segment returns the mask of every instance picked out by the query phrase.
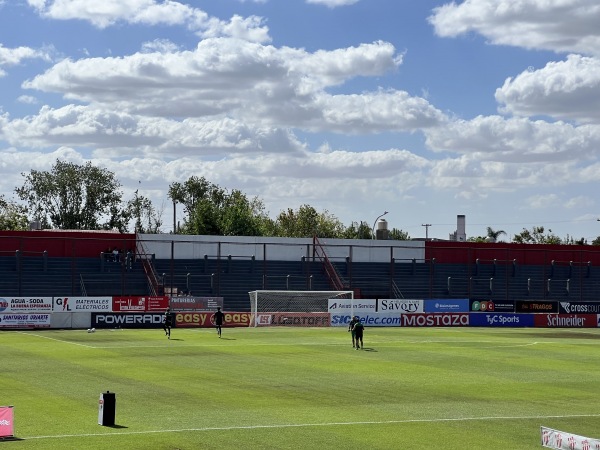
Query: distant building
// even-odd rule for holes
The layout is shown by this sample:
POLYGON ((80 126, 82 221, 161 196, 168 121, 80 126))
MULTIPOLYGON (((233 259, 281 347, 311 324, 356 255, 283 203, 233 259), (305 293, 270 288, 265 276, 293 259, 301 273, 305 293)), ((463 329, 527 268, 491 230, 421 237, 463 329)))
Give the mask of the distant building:
POLYGON ((466 220, 465 215, 457 215, 457 228, 454 232, 449 234, 449 240, 459 242, 466 242, 466 220))

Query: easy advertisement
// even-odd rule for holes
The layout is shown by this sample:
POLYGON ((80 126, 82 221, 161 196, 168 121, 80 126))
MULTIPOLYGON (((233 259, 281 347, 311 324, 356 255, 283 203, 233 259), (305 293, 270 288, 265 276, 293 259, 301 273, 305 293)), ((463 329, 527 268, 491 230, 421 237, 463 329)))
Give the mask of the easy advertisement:
MULTIPOLYGON (((177 328, 208 328, 214 326, 214 313, 208 312, 179 312, 175 314, 175 322, 177 328)), ((246 327, 250 326, 252 316, 250 313, 240 312, 225 312, 223 327, 246 327)))

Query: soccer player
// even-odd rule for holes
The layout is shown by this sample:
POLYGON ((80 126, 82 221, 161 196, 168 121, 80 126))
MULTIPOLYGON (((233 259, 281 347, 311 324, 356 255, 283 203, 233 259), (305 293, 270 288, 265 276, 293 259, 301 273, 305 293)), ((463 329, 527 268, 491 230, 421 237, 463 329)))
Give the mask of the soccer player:
POLYGON ((352 341, 352 345, 354 349, 355 347, 355 341, 356 341, 355 337, 355 333, 354 326, 359 320, 358 316, 353 316, 355 317, 352 317, 350 322, 349 323, 348 331, 351 332, 352 341))
POLYGON ((361 347, 364 348, 363 339, 364 326, 360 320, 359 320, 354 324, 353 329, 355 334, 356 348, 357 350, 361 348, 361 347))
POLYGON ((217 311, 215 312, 213 316, 214 322, 218 335, 219 339, 221 336, 221 331, 224 320, 224 313, 222 312, 220 307, 217 307, 217 311))
POLYGON ((169 307, 168 307, 165 312, 163 318, 163 328, 165 332, 165 334, 170 340, 172 321, 172 315, 169 307))

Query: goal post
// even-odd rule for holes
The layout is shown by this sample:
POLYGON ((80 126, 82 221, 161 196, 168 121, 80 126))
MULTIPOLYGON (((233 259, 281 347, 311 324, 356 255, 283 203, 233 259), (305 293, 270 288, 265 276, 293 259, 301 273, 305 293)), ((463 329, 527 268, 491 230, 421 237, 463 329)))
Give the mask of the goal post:
POLYGON ((301 291, 279 290, 257 290, 249 292, 250 300, 251 317, 250 326, 292 325, 297 326, 317 326, 325 316, 329 314, 329 300, 354 299, 354 291, 301 291))

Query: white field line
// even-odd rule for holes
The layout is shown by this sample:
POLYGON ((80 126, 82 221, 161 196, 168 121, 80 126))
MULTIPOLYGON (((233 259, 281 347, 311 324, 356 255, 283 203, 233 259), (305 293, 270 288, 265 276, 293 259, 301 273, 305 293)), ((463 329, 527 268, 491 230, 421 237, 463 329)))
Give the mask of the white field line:
POLYGON ((594 417, 600 417, 600 414, 582 414, 578 415, 513 416, 464 417, 460 418, 416 419, 377 421, 339 422, 317 423, 289 424, 254 425, 248 426, 213 427, 193 428, 138 431, 111 432, 103 433, 91 433, 19 437, 24 440, 33 439, 58 439, 106 436, 138 435, 164 433, 200 432, 243 430, 278 429, 345 426, 368 425, 408 424, 417 423, 433 423, 473 421, 527 420, 556 419, 594 417))
POLYGON ((39 334, 29 332, 25 332, 19 331, 19 333, 27 335, 46 339, 50 340, 67 344, 75 345, 80 346, 87 348, 96 348, 96 347, 79 343, 64 340, 50 337, 39 334))

